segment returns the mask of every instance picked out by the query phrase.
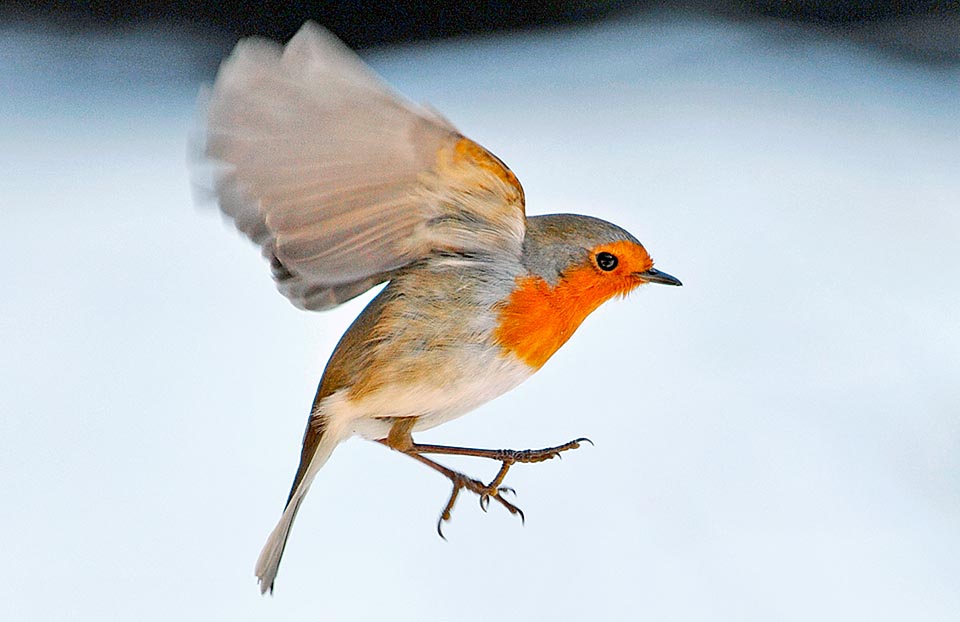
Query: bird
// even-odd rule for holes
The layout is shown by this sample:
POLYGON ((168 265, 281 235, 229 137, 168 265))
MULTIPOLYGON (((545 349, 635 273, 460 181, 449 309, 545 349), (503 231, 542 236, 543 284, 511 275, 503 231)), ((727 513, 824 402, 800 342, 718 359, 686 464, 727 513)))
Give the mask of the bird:
POLYGON ((309 21, 284 45, 258 38, 242 39, 220 66, 205 103, 199 156, 212 172, 209 188, 225 217, 262 249, 280 292, 300 309, 321 312, 386 283, 343 335, 325 367, 304 431, 300 460, 281 518, 263 548, 255 567, 261 593, 273 592, 280 561, 296 514, 318 472, 341 442, 356 436, 381 443, 432 468, 450 480, 453 490, 436 526, 441 536, 460 492, 476 493, 485 511, 492 500, 523 519, 521 510, 505 497, 514 490, 502 484, 511 465, 549 460, 588 441, 584 438, 539 450, 493 450, 414 443, 412 434, 446 423, 513 389, 539 370, 598 306, 648 283, 680 286, 680 280, 655 268, 647 249, 625 229, 595 217, 572 214, 526 215, 524 191, 515 174, 494 154, 462 134, 438 112, 399 96, 335 35, 309 21), (441 465, 427 455, 467 455, 501 462, 497 476, 487 484, 441 465))

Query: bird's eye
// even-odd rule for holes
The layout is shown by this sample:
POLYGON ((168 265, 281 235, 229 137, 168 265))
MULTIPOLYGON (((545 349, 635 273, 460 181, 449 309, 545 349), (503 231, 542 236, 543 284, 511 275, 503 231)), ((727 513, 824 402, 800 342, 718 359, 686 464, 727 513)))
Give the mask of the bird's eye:
POLYGON ((618 264, 618 260, 616 256, 608 252, 601 252, 596 255, 596 263, 603 271, 610 271, 616 268, 618 264))

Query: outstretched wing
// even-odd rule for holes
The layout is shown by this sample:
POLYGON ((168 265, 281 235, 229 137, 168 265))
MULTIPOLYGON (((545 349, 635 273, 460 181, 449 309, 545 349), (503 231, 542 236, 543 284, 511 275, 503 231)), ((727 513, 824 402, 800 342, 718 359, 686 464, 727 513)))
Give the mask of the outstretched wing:
POLYGON ((328 31, 308 22, 284 48, 261 39, 242 40, 220 69, 210 97, 206 120, 204 155, 214 166, 214 187, 221 209, 243 233, 262 246, 282 293, 300 308, 318 310, 333 307, 390 278, 394 271, 437 250, 520 253, 525 227, 523 190, 513 173, 497 158, 462 135, 444 119, 401 99, 370 71, 359 58, 328 31))

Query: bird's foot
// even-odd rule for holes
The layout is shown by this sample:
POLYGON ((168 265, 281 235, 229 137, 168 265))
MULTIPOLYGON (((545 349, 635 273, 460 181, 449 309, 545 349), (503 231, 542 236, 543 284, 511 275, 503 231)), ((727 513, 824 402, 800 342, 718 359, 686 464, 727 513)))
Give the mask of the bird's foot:
POLYGON ((441 538, 446 539, 442 530, 443 524, 451 520, 453 508, 461 490, 465 489, 478 495, 481 509, 486 512, 492 499, 498 502, 512 514, 520 517, 522 523, 525 519, 523 512, 515 505, 504 498, 503 494, 508 493, 516 495, 515 490, 511 487, 499 485, 503 478, 500 474, 491 483, 487 484, 455 471, 444 473, 450 479, 453 486, 449 499, 442 512, 437 524, 437 531, 441 538))
POLYGON ((429 445, 412 444, 403 452, 443 474, 451 481, 453 488, 449 499, 442 512, 437 524, 438 535, 445 539, 442 529, 444 523, 450 521, 453 508, 461 490, 466 489, 478 495, 481 508, 486 512, 492 499, 525 522, 524 514, 518 507, 503 497, 504 492, 516 495, 515 489, 502 485, 511 465, 518 463, 537 463, 561 456, 563 452, 579 448, 582 442, 593 444, 588 438, 579 438, 562 445, 541 449, 513 450, 507 449, 495 450, 429 445), (491 482, 487 484, 441 465, 423 456, 425 453, 466 456, 493 459, 501 462, 501 468, 491 482))
POLYGON ((593 444, 588 438, 579 438, 558 446, 540 449, 513 450, 509 449, 494 450, 413 443, 409 433, 411 426, 405 425, 402 419, 391 431, 391 435, 378 441, 405 454, 439 472, 449 479, 453 486, 449 499, 444 507, 437 525, 438 534, 445 539, 442 529, 444 523, 450 521, 453 508, 461 491, 465 489, 478 495, 481 508, 486 512, 492 499, 513 514, 518 515, 524 523, 524 514, 518 507, 503 497, 505 493, 516 495, 515 490, 502 484, 511 466, 518 463, 537 463, 561 456, 564 452, 579 448, 583 442, 593 444), (490 483, 486 484, 440 464, 428 458, 422 454, 456 455, 492 459, 501 463, 500 470, 490 483))

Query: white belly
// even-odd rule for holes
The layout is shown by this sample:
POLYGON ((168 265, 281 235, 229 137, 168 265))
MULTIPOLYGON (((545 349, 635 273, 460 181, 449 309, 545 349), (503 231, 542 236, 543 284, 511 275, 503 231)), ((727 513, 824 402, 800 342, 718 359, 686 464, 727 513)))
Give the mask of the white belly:
POLYGON ((396 384, 386 386, 359 399, 349 399, 347 390, 338 391, 321 402, 319 409, 335 425, 339 424, 354 434, 373 440, 386 437, 392 424, 391 418, 406 417, 419 417, 413 431, 425 430, 459 417, 512 389, 532 375, 533 369, 513 357, 491 352, 487 355, 463 361, 454 375, 447 369, 442 375, 446 380, 442 383, 396 384))

